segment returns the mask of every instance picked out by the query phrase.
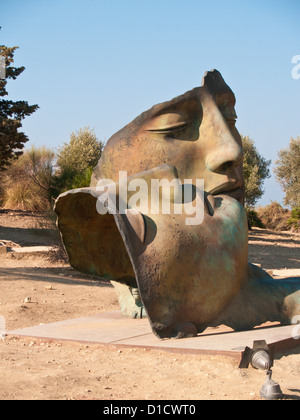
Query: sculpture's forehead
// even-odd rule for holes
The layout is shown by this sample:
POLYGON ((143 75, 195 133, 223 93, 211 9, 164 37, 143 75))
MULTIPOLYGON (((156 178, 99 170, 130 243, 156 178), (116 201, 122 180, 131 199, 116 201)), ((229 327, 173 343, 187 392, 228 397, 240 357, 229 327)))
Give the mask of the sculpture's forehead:
POLYGON ((235 97, 233 92, 225 82, 220 73, 216 70, 211 70, 213 71, 206 72, 202 80, 202 85, 187 92, 168 101, 155 105, 151 108, 143 113, 137 118, 136 123, 140 123, 148 119, 167 112, 178 111, 182 110, 183 111, 191 112, 200 108, 205 97, 210 96, 215 101, 217 106, 225 105, 228 104, 235 105, 235 97))

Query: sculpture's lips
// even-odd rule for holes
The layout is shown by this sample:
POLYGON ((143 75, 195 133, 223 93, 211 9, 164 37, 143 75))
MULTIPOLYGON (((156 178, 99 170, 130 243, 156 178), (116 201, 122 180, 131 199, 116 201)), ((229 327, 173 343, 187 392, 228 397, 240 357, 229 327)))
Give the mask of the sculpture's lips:
POLYGON ((243 197, 244 193, 242 189, 240 188, 238 188, 232 191, 223 193, 224 194, 225 194, 237 200, 237 201, 241 201, 243 197))
POLYGON ((239 201, 243 198, 243 192, 241 183, 238 181, 236 182, 227 182, 209 191, 209 194, 216 196, 217 195, 227 195, 239 201))

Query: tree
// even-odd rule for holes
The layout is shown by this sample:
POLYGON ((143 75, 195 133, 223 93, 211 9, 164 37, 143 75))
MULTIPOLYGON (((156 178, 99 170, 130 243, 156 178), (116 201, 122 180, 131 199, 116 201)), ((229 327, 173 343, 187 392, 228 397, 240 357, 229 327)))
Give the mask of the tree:
POLYGON ((281 149, 278 153, 279 160, 275 161, 275 165, 274 172, 277 180, 285 193, 285 204, 291 207, 300 207, 300 137, 296 138, 291 138, 290 142, 288 147, 281 149))
POLYGON ((259 198, 261 198, 264 192, 263 188, 263 184, 265 179, 270 177, 269 165, 271 164, 271 160, 267 160, 260 154, 255 146, 254 141, 247 136, 242 136, 242 145, 244 153, 243 172, 245 183, 245 208, 253 208, 259 198))
MULTIPOLYGON (((14 159, 21 155, 24 144, 28 141, 28 137, 22 132, 18 132, 18 129, 22 127, 21 121, 27 116, 31 115, 33 113, 38 109, 38 105, 28 105, 28 102, 24 101, 15 101, 0 99, 0 171, 4 170, 11 162, 14 159)), ((7 80, 11 79, 15 80, 25 69, 25 67, 13 67, 12 64, 14 61, 14 52, 18 47, 9 48, 5 46, 0 46, 0 56, 5 57, 5 78, 0 80, 0 98, 8 95, 6 88, 7 80)))
POLYGON ((1 185, 3 187, 3 207, 14 209, 37 211, 48 210, 50 207, 53 185, 54 165, 55 155, 53 151, 44 147, 39 148, 32 146, 29 150, 25 150, 22 155, 11 163, 10 167, 3 172, 1 178, 1 185))
POLYGON ((88 127, 84 127, 76 132, 72 132, 70 136, 70 141, 58 149, 57 156, 57 165, 59 168, 59 173, 56 177, 55 181, 57 192, 58 193, 71 189, 89 186, 93 169, 96 165, 101 155, 104 144, 97 137, 93 130, 88 127))

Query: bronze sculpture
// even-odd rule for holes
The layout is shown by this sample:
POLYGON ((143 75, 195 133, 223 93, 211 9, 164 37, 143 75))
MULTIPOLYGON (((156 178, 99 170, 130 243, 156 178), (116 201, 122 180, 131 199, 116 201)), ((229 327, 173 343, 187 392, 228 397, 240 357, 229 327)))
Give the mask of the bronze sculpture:
MULTIPOLYGON (((122 311, 127 316, 139 317, 147 314, 153 331, 160 338, 195 336, 209 326, 225 324, 237 330, 248 329, 267 321, 290 323, 295 316, 300 314, 300 279, 275 280, 261 269, 248 263, 248 233, 246 216, 243 208, 244 186, 242 171, 243 154, 240 136, 235 126, 235 96, 218 71, 214 70, 205 74, 202 85, 172 100, 155 106, 142 114, 109 139, 93 175, 90 187, 64 193, 57 199, 55 210, 58 216, 58 224, 72 266, 80 271, 110 277, 117 291, 122 311), (168 181, 173 188, 168 198, 170 212, 154 211, 152 206, 154 193, 151 188, 154 181, 168 181), (203 180, 204 188, 199 187, 198 180, 203 180)), ((159 189, 158 202, 159 210, 165 198, 164 192, 159 189)))

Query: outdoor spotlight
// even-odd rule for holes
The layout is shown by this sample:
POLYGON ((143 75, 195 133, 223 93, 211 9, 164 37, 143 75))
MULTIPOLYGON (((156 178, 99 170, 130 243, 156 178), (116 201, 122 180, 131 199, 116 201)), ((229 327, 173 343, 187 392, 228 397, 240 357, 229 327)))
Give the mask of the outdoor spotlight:
POLYGON ((283 394, 279 384, 273 380, 271 379, 272 375, 272 370, 268 370, 267 373, 267 378, 260 391, 260 396, 265 399, 268 400, 278 400, 283 398, 283 394))
POLYGON ((241 361, 239 367, 240 368, 248 368, 249 364, 254 368, 260 370, 266 370, 267 378, 260 391, 260 397, 269 400, 277 400, 283 398, 283 394, 281 390, 280 385, 272 379, 272 372, 271 368, 273 367, 273 356, 270 349, 267 344, 265 340, 258 340, 253 342, 253 348, 246 347, 241 361))

